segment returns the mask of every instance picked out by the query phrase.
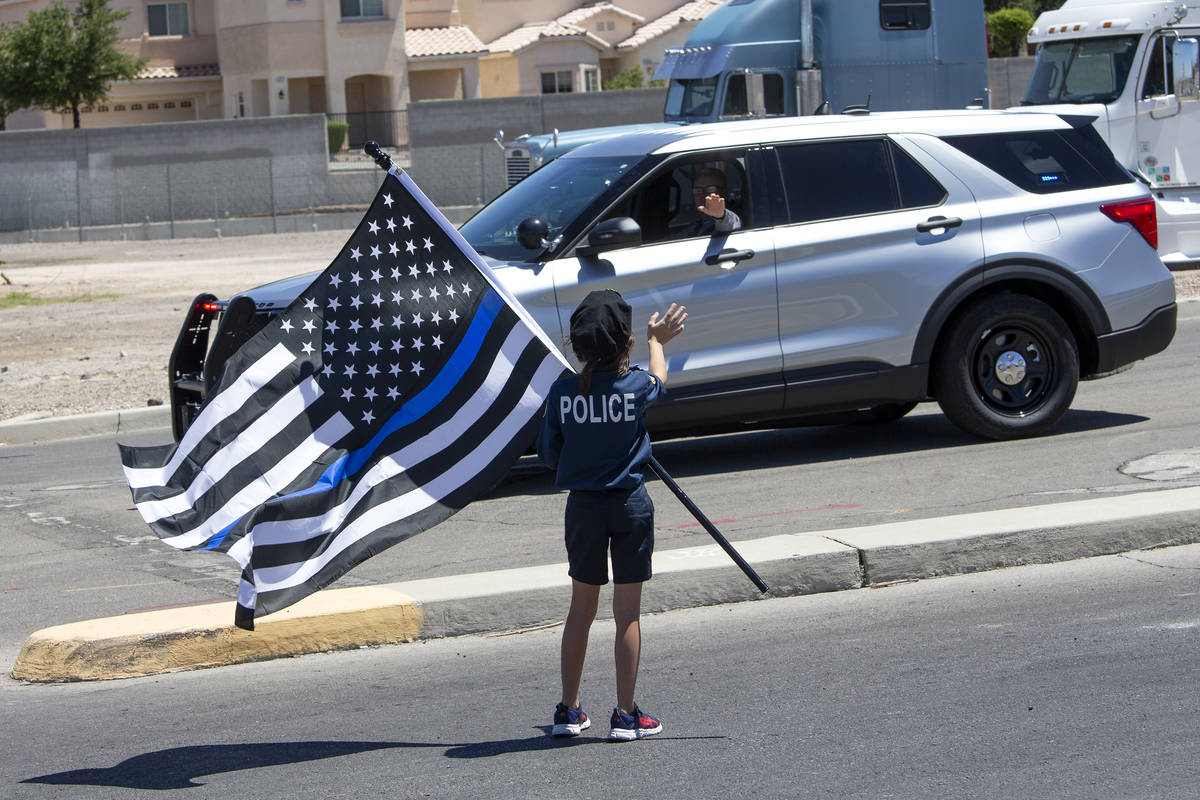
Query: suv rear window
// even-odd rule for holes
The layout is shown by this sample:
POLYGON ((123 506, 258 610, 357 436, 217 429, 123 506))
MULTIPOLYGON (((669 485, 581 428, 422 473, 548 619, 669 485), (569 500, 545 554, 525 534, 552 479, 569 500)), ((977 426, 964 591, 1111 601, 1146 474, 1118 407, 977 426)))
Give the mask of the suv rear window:
POLYGON ((1121 184, 1133 181, 1133 176, 1118 163, 1091 124, 1068 130, 995 133, 945 137, 945 141, 999 174, 1025 191, 1040 194, 1121 184))
POLYGON ((942 202, 947 192, 923 168, 892 142, 883 140, 848 140, 780 146, 776 147, 783 175, 787 208, 786 222, 799 223, 936 205, 942 202))

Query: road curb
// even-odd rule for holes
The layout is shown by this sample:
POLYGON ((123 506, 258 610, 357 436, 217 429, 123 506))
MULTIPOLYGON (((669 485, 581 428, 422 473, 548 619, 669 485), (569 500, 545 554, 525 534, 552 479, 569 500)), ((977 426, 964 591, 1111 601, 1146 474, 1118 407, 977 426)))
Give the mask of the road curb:
POLYGON ((111 435, 129 432, 170 428, 170 409, 166 406, 156 406, 67 416, 49 416, 33 418, 22 418, 0 422, 0 445, 24 445, 106 434, 111 435))
MULTIPOLYGON (((565 563, 320 592, 283 611, 259 620, 253 633, 232 627, 233 602, 125 615, 46 628, 30 635, 13 668, 13 678, 33 682, 98 680, 202 668, 333 650, 459 635, 502 632, 561 622, 570 587, 565 563)), ((1120 496, 836 530, 773 536, 734 544, 771 587, 770 597, 794 596, 1021 565, 1200 542, 1200 487, 1137 492, 1120 496)), ((645 592, 643 609, 652 612, 757 599, 762 597, 716 544, 656 552, 655 576, 645 592)))
POLYGON ((24 645, 11 672, 15 679, 37 682, 87 681, 139 676, 249 662, 323 651, 411 641, 418 637, 423 626, 421 605, 385 586, 349 588, 311 596, 302 602, 258 622, 253 632, 233 627, 234 605, 233 601, 96 619, 46 628, 32 634, 24 645))

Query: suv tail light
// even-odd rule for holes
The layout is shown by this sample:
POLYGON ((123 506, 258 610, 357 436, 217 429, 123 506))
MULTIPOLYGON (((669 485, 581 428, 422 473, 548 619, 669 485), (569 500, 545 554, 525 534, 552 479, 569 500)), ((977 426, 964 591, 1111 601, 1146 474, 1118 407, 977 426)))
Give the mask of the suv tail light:
POLYGON ((1155 203, 1151 198, 1103 204, 1099 209, 1109 218, 1117 222, 1128 222, 1138 231, 1153 249, 1157 250, 1158 246, 1157 219, 1155 203))

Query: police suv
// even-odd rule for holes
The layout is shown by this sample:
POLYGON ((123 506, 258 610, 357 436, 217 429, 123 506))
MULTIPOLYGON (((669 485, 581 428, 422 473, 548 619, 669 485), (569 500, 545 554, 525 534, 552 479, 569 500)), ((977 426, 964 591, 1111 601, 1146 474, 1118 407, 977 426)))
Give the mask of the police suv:
MULTIPOLYGON (((565 338, 572 309, 593 288, 616 288, 633 305, 638 338, 650 313, 676 301, 688 308, 687 332, 669 346, 670 394, 647 418, 653 432, 668 433, 796 419, 897 419, 923 400, 936 400, 953 423, 980 438, 1003 439, 1043 434, 1062 419, 1081 380, 1109 375, 1168 347, 1176 328, 1173 278, 1156 253, 1157 217, 1149 190, 1115 160, 1087 117, 1024 112, 938 111, 807 117, 718 123, 636 133, 577 148, 531 174, 471 218, 460 230, 553 339, 565 338), (715 192, 740 223, 731 232, 708 232, 697 224, 697 204, 715 192)), ((171 358, 171 393, 176 437, 186 429, 230 354, 311 282, 312 274, 249 290, 226 301, 202 294, 191 309, 171 358)))

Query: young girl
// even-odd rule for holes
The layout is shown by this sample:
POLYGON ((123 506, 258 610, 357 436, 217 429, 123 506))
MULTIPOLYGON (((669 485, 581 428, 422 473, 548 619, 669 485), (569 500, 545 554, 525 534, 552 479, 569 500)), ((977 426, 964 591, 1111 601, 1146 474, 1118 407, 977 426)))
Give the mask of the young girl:
POLYGON ((571 315, 570 342, 584 369, 557 381, 550 391, 539 447, 540 456, 556 473, 556 486, 570 490, 564 515, 572 596, 561 644, 562 698, 554 713, 553 736, 576 736, 591 723, 580 707, 579 692, 591 624, 596 616, 600 587, 608 582, 608 553, 612 559, 617 705, 611 716, 610 740, 631 740, 661 732, 660 721, 640 710, 634 700, 640 653, 639 619, 642 583, 650 578, 653 543, 653 506, 643 483, 643 469, 652 452, 644 420, 645 408, 665 394, 667 368, 663 346, 683 330, 686 308, 672 304, 661 318, 655 311, 648 323, 649 372, 629 366, 634 341, 631 308, 615 290, 592 291, 571 315))

